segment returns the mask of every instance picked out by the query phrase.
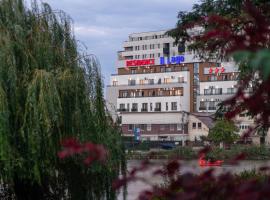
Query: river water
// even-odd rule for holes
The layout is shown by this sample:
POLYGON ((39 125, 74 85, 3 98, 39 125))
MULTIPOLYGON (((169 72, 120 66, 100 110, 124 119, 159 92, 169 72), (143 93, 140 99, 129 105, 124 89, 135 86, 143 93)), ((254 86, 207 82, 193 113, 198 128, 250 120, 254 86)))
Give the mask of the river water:
MULTIPOLYGON (((230 165, 224 164, 223 166, 217 167, 213 167, 215 170, 215 174, 219 175, 217 174, 228 172, 235 173, 239 173, 246 170, 258 169, 263 166, 270 166, 270 161, 256 161, 246 160, 240 162, 236 165, 230 165)), ((162 167, 163 164, 166 163, 166 160, 153 160, 153 166, 148 170, 144 172, 137 174, 141 177, 145 178, 149 183, 154 184, 162 183, 161 181, 161 177, 153 176, 152 173, 155 170, 162 167)), ((143 182, 142 182, 136 181, 138 182, 132 182, 128 184, 127 193, 127 200, 136 200, 141 191, 152 188, 151 187, 151 186, 143 182)), ((189 172, 197 174, 198 174, 212 167, 200 167, 197 160, 192 160, 190 161, 181 161, 181 169, 180 173, 184 173, 189 172)), ((140 165, 141 161, 135 160, 130 160, 129 159, 127 168, 129 171, 135 167, 141 166, 140 165)), ((122 192, 120 192, 118 199, 119 200, 123 200, 122 196, 122 192)))

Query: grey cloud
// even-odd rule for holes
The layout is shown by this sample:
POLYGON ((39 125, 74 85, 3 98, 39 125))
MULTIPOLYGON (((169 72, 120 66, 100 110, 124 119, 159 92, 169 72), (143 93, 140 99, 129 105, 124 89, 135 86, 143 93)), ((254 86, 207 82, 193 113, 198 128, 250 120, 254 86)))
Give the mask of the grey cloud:
POLYGON ((105 79, 105 83, 107 84, 111 73, 115 73, 115 68, 116 52, 121 49, 122 43, 128 38, 128 34, 136 32, 147 31, 162 30, 172 28, 176 24, 177 18, 176 20, 177 13, 181 10, 190 10, 195 2, 199 0, 43 0, 51 5, 53 9, 59 9, 64 11, 70 15, 73 19, 75 24, 74 23, 76 38, 78 39, 87 45, 89 53, 93 53, 97 55, 101 63, 105 79))

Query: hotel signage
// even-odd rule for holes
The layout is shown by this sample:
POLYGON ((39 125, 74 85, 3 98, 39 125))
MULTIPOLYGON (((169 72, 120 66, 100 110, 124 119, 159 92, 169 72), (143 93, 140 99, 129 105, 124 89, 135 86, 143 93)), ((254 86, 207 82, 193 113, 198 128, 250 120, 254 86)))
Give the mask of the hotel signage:
POLYGON ((146 59, 142 60, 128 60, 126 61, 126 65, 127 67, 136 66, 142 66, 151 65, 155 65, 155 59, 146 59))
POLYGON ((184 56, 180 55, 178 56, 168 57, 164 58, 166 57, 160 57, 160 65, 171 64, 180 64, 184 62, 185 60, 184 56))
POLYGON ((223 67, 218 67, 212 68, 213 67, 209 68, 209 72, 208 70, 209 74, 216 74, 225 73, 225 68, 223 67))

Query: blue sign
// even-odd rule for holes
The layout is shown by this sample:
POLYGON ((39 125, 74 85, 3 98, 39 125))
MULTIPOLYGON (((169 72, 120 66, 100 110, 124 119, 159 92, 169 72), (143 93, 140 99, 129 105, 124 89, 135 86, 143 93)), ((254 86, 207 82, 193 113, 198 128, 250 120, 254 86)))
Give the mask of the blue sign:
POLYGON ((168 57, 164 58, 166 57, 160 57, 160 65, 173 64, 180 64, 184 62, 185 60, 184 56, 180 55, 178 56, 168 57))
POLYGON ((140 128, 134 128, 134 134, 135 140, 139 141, 140 139, 140 128))

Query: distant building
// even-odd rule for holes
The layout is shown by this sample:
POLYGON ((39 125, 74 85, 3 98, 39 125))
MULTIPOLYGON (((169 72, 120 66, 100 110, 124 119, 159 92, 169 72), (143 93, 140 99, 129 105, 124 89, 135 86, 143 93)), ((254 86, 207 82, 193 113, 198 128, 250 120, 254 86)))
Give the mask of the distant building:
POLYGON ((200 141, 202 136, 203 136, 207 137, 210 129, 214 127, 214 114, 212 113, 190 113, 189 118, 188 128, 189 140, 192 141, 200 141))
MULTIPOLYGON (((106 94, 107 104, 109 110, 115 120, 119 119, 124 136, 133 136, 135 130, 138 131, 142 140, 160 141, 176 141, 183 144, 188 140, 193 140, 201 135, 207 135, 209 130, 209 124, 201 118, 191 114, 194 113, 201 113, 201 116, 215 112, 219 103, 235 94, 238 75, 237 67, 231 62, 222 63, 212 62, 204 62, 199 59, 182 44, 174 45, 174 39, 168 36, 165 31, 156 31, 152 32, 136 33, 130 35, 128 40, 123 43, 123 51, 119 51, 116 66, 117 73, 111 75, 110 85, 107 86, 106 94)), ((192 34, 197 34, 195 30, 192 34)))

